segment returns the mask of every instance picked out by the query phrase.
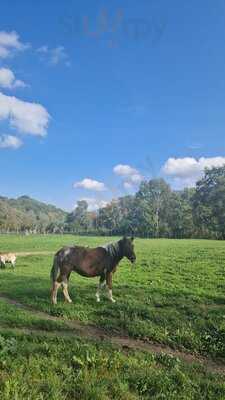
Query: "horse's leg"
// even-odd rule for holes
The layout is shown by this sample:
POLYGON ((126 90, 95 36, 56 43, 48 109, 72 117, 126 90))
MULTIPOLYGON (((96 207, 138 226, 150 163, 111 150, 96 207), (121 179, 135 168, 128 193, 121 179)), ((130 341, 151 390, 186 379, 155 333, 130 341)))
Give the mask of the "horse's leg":
POLYGON ((68 290, 68 284, 70 273, 66 276, 65 274, 62 278, 62 284, 63 292, 65 300, 69 303, 72 303, 72 300, 69 295, 68 290))
POLYGON ((56 305, 57 303, 57 294, 58 290, 61 285, 62 284, 57 281, 54 281, 53 284, 51 296, 51 299, 52 303, 56 305))
POLYGON ((105 283, 105 275, 101 275, 100 278, 98 286, 96 293, 96 298, 97 302, 100 302, 100 290, 104 287, 105 283))
POLYGON ((112 295, 112 272, 108 272, 110 273, 107 273, 106 277, 106 281, 108 290, 108 294, 110 301, 114 303, 115 301, 115 300, 112 295))

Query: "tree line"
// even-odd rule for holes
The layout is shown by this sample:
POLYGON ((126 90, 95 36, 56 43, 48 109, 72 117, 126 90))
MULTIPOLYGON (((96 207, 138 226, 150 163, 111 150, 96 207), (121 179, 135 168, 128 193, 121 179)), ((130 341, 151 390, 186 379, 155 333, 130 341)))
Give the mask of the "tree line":
POLYGON ((206 169, 203 177, 196 184, 194 188, 186 188, 182 190, 173 190, 168 183, 161 179, 153 179, 142 182, 136 194, 124 196, 113 200, 106 206, 94 212, 88 211, 88 204, 85 200, 78 201, 77 206, 70 214, 55 207, 24 196, 17 199, 8 199, 0 196, 0 232, 33 233, 66 233, 100 235, 116 235, 133 234, 140 237, 153 238, 202 238, 225 239, 225 166, 218 168, 206 169))
POLYGON ((50 232, 59 233, 64 231, 64 226, 67 213, 62 210, 57 208, 54 206, 43 203, 26 196, 22 196, 16 199, 10 199, 6 197, 0 196, 0 233, 8 233, 12 232, 17 233, 46 233, 50 232))
POLYGON ((65 231, 80 234, 113 235, 120 235, 134 233, 136 236, 150 238, 204 238, 225 239, 225 166, 217 168, 206 169, 203 178, 199 180, 194 188, 186 188, 182 190, 172 190, 169 184, 162 179, 154 179, 142 182, 136 194, 122 197, 112 201, 105 207, 100 209, 96 212, 89 212, 87 202, 83 200, 79 201, 75 210, 67 215, 64 228, 65 231))

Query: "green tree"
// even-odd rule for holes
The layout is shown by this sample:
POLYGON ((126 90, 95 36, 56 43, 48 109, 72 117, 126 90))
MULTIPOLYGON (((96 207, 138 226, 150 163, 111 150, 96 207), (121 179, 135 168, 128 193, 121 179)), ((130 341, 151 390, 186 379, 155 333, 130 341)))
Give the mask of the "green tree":
POLYGON ((69 229, 77 233, 86 232, 89 230, 91 224, 90 219, 88 213, 88 204, 85 200, 81 200, 77 202, 77 205, 74 211, 67 216, 66 223, 67 224, 69 225, 69 229))
POLYGON ((195 195, 193 197, 193 209, 194 221, 198 230, 198 234, 201 236, 209 237, 215 237, 225 239, 225 165, 218 168, 205 169, 205 173, 203 178, 197 182, 195 195))
POLYGON ((151 237, 169 236, 169 227, 168 225, 170 208, 172 199, 172 192, 169 185, 162 179, 154 179, 147 182, 142 182, 139 190, 136 195, 136 200, 135 223, 138 232, 142 235, 153 236, 151 237))
POLYGON ((195 227, 193 222, 192 205, 191 200, 194 193, 194 189, 184 189, 184 190, 172 193, 172 198, 170 203, 169 218, 168 222, 170 233, 170 237, 175 238, 189 238, 194 236, 195 232, 195 227))

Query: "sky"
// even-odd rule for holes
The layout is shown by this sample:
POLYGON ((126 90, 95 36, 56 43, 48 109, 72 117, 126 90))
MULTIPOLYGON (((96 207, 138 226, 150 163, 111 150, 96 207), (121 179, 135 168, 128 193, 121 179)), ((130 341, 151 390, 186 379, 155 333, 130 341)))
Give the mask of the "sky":
POLYGON ((2 0, 0 18, 0 195, 10 197, 25 195, 56 205, 67 210, 72 210, 79 199, 87 199, 90 210, 105 205, 110 199, 135 192, 143 179, 163 177, 176 189, 193 185, 202 175, 205 167, 219 166, 225 164, 225 0, 191 0, 187 1, 173 0, 126 0, 122 1, 72 0, 40 0, 36 2, 25 0, 2 0))

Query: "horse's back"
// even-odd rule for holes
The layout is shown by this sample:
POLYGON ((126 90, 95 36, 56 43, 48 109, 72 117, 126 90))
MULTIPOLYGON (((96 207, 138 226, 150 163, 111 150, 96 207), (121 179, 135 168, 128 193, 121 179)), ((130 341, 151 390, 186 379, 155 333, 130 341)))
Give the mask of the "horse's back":
POLYGON ((61 261, 65 261, 68 259, 80 257, 84 257, 85 256, 87 252, 87 248, 86 248, 82 246, 63 246, 56 254, 56 255, 61 261))
POLYGON ((66 269, 68 266, 72 266, 70 270, 73 270, 84 276, 96 276, 102 273, 103 270, 106 263, 107 257, 107 253, 105 249, 101 247, 93 248, 89 248, 81 246, 65 246, 59 250, 56 254, 58 260, 60 265, 66 269))
POLYGON ((74 257, 79 259, 81 258, 83 259, 87 257, 87 258, 91 258, 96 257, 94 258, 100 259, 103 257, 105 257, 107 253, 105 249, 101 247, 91 248, 82 246, 78 246, 76 245, 74 246, 65 246, 60 249, 56 254, 56 256, 58 256, 63 259, 74 257))

